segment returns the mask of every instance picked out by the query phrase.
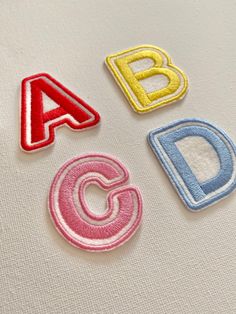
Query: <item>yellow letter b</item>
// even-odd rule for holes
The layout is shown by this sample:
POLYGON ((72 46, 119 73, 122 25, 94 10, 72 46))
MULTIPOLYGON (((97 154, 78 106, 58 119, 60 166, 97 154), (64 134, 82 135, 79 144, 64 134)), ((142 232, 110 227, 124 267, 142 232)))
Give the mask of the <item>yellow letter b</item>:
POLYGON ((139 46, 107 57, 106 60, 108 67, 118 82, 129 101, 135 111, 142 113, 147 112, 182 98, 186 94, 188 84, 186 75, 178 68, 171 63, 171 60, 167 53, 157 47, 151 46, 139 46), (161 84, 161 86, 155 86, 161 84))

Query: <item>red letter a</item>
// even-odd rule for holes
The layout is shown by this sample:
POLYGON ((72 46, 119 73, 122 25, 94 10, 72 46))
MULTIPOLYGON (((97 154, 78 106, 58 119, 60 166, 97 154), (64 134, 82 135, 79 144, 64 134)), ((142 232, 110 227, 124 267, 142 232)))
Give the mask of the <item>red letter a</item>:
POLYGON ((71 129, 78 130, 94 126, 99 122, 100 118, 99 114, 81 99, 75 95, 49 75, 44 73, 25 78, 22 82, 22 96, 21 119, 21 147, 27 151, 31 151, 45 147, 53 143, 55 138, 54 129, 66 123, 71 129), (54 107, 49 109, 45 109, 51 104, 49 103, 53 103, 54 107))

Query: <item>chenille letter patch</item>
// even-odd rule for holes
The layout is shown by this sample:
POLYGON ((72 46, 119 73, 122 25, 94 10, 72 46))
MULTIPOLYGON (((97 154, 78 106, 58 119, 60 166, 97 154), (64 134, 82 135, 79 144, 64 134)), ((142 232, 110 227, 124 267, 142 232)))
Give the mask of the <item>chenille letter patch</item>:
POLYGON ((149 133, 148 140, 152 149, 175 187, 181 198, 190 210, 194 211, 198 211, 211 205, 219 201, 227 196, 236 189, 236 148, 234 144, 227 134, 216 126, 206 121, 199 119, 183 119, 172 123, 166 126, 154 130, 149 133))

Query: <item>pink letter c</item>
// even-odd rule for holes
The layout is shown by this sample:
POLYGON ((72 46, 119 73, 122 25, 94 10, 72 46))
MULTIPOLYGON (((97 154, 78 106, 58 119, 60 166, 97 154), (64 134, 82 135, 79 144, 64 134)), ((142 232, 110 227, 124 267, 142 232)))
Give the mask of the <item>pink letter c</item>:
POLYGON ((95 251, 105 251, 113 249, 125 243, 136 231, 140 223, 142 215, 142 197, 137 187, 131 186, 123 186, 129 180, 129 174, 125 167, 116 159, 107 155, 101 154, 88 154, 71 159, 61 167, 55 177, 51 186, 49 197, 49 207, 51 216, 57 229, 64 237, 68 241, 73 245, 84 250, 95 251), (85 190, 89 184, 95 184, 106 191, 109 191, 107 199, 107 211, 102 215, 96 215, 91 212, 88 207, 85 198, 85 190))

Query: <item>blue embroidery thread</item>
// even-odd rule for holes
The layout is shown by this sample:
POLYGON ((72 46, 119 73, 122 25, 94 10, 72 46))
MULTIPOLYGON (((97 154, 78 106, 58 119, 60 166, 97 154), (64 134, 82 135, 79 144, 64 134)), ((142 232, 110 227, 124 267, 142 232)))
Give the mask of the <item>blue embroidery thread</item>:
POLYGON ((174 122, 164 127, 151 131, 148 136, 149 143, 156 156, 160 161, 163 167, 167 173, 182 199, 189 209, 193 211, 198 211, 207 207, 217 202, 232 192, 236 187, 236 176, 235 172, 236 156, 236 147, 230 138, 222 130, 206 121, 199 119, 182 119, 174 122), (220 170, 216 176, 204 182, 199 182, 175 143, 190 136, 204 138, 211 146, 215 151, 218 157, 220 165, 220 170))

